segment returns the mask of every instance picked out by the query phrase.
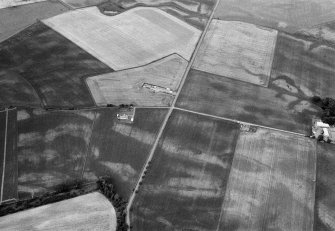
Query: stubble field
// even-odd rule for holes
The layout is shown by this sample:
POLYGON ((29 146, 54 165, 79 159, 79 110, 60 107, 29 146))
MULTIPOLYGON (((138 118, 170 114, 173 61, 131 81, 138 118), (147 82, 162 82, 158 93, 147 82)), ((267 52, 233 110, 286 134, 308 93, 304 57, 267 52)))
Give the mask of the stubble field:
POLYGON ((173 16, 159 9, 147 7, 138 7, 122 13, 113 17, 107 16, 101 13, 97 7, 90 7, 66 13, 43 21, 46 24, 72 41, 103 62, 115 70, 121 70, 141 66, 175 53, 181 56, 189 61, 200 36, 201 31, 193 27, 173 16))
POLYGON ((116 212, 109 200, 103 195, 97 192, 92 193, 55 203, 42 206, 13 214, 8 215, 0 218, 0 230, 25 231, 48 230, 103 230, 116 231, 116 212))
POLYGON ((315 182, 315 164, 316 160, 315 149, 315 141, 302 137, 262 129, 258 129, 255 133, 247 132, 241 132, 236 147, 233 161, 226 192, 221 220, 217 230, 278 230, 313 231, 313 224, 314 192, 315 182))
POLYGON ((239 130, 239 125, 176 110, 172 114, 155 152, 152 162, 132 206, 131 223, 135 230, 215 230, 218 224, 224 195, 234 153, 235 144, 239 130))
POLYGON ((161 92, 153 92, 146 88, 142 88, 144 83, 151 84, 170 89, 175 92, 178 90, 179 84, 187 66, 187 61, 175 54, 148 65, 141 67, 123 71, 115 72, 97 76, 87 78, 86 81, 97 105, 101 105, 112 104, 116 105, 125 104, 131 104, 139 106, 166 106, 170 105, 175 96, 161 92))
POLYGON ((275 48, 277 33, 277 31, 267 28, 263 28, 247 23, 216 20, 212 20, 208 31, 193 64, 193 68, 202 71, 251 83, 263 86, 267 86, 270 75, 275 48))

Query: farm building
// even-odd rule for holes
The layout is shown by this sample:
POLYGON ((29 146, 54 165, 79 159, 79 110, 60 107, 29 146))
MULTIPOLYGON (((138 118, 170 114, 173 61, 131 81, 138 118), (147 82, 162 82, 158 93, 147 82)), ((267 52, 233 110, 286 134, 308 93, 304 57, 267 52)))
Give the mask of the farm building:
POLYGON ((318 140, 331 143, 335 143, 335 127, 331 127, 329 124, 325 123, 323 123, 320 119, 316 119, 314 120, 313 121, 313 125, 312 130, 313 134, 312 136, 313 138, 317 138, 318 140))
POLYGON ((135 108, 132 106, 128 106, 130 107, 124 106, 126 107, 120 107, 117 113, 117 119, 120 121, 128 123, 133 123, 135 115, 135 108))
POLYGON ((145 88, 146 88, 155 93, 159 93, 159 92, 168 94, 175 95, 176 93, 174 92, 169 88, 158 86, 153 84, 145 83, 144 83, 142 87, 145 88))

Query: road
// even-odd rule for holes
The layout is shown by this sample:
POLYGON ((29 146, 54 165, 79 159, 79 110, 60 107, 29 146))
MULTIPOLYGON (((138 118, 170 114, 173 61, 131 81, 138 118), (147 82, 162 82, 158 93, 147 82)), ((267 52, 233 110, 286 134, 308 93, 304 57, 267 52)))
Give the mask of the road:
POLYGON ((178 98, 184 84, 187 76, 191 68, 205 36, 209 28, 210 23, 213 18, 214 14, 215 11, 220 1, 221 0, 218 0, 215 5, 206 25, 206 26, 200 38, 194 51, 191 59, 185 71, 176 95, 171 105, 159 131, 155 141, 150 152, 145 164, 142 169, 141 173, 137 181, 137 183, 131 196, 129 199, 127 206, 127 211, 126 222, 129 226, 128 230, 130 230, 130 209, 133 203, 136 196, 136 192, 137 192, 140 186, 140 183, 145 173, 144 174, 146 167, 147 169, 148 164, 152 159, 155 151, 158 145, 160 139, 164 131, 168 121, 172 113, 175 108, 175 104, 178 98))

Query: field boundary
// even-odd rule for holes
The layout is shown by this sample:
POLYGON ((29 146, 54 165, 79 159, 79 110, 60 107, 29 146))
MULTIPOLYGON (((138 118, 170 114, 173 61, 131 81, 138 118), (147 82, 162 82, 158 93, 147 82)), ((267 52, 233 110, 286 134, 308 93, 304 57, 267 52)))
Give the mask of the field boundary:
POLYGON ((0 199, 0 203, 2 202, 3 198, 4 185, 5 175, 5 166, 7 150, 7 139, 8 123, 8 109, 6 109, 5 112, 6 112, 5 129, 4 146, 4 154, 3 158, 2 175, 1 190, 0 199))
POLYGON ((235 123, 248 125, 255 126, 266 129, 290 134, 298 136, 306 136, 306 134, 298 133, 285 130, 269 127, 252 123, 242 121, 234 119, 226 118, 228 117, 217 116, 205 113, 198 112, 190 110, 177 107, 174 108, 177 110, 183 111, 200 115, 214 118, 223 120, 230 121, 235 123))
POLYGON ((126 210, 126 224, 128 225, 128 229, 129 231, 131 226, 130 223, 130 209, 134 200, 136 196, 136 192, 137 192, 140 186, 141 180, 144 174, 145 169, 146 169, 148 164, 152 159, 159 142, 160 139, 164 131, 170 117, 174 109, 179 95, 185 82, 187 76, 192 66, 198 52, 207 32, 209 28, 211 22, 214 16, 214 13, 216 9, 219 4, 220 0, 218 0, 213 8, 213 9, 205 27, 199 39, 193 52, 190 60, 184 73, 184 74, 181 79, 177 93, 165 118, 157 135, 148 157, 144 165, 143 166, 135 187, 133 192, 129 198, 126 210))

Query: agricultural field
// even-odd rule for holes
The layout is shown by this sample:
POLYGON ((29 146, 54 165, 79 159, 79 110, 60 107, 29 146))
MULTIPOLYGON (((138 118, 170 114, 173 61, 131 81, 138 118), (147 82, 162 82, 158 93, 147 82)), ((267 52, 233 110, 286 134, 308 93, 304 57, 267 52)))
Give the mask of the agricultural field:
POLYGON ((235 148, 236 141, 239 131, 238 124, 223 121, 184 112, 178 110, 173 112, 164 131, 149 168, 132 206, 131 221, 134 230, 216 230, 219 221, 222 205, 235 148))
POLYGON ((267 86, 271 71, 272 63, 274 54, 277 35, 277 31, 271 29, 265 28, 242 22, 230 21, 212 20, 208 31, 193 64, 193 68, 202 71, 255 84, 263 86, 267 86))
POLYGON ((308 98, 302 98, 299 94, 286 91, 280 88, 266 88, 252 84, 247 83, 195 70, 191 70, 187 78, 177 102, 176 106, 181 108, 228 118, 284 130, 305 134, 309 134, 311 131, 312 117, 318 114, 319 109, 310 103, 308 98))
POLYGON ((0 132, 1 130, 0 139, 0 188, 1 186, 0 195, 0 202, 8 200, 17 198, 17 174, 18 170, 17 161, 17 112, 15 108, 11 109, 5 110, 0 111, 0 132))
POLYGON ((4 8, 20 6, 21 5, 29 4, 38 2, 47 1, 45 0, 2 0, 0 3, 0 9, 4 8))
POLYGON ((335 20, 335 2, 327 0, 283 0, 279 2, 275 0, 248 0, 242 1, 228 0, 220 1, 220 2, 215 12, 214 18, 225 20, 229 20, 242 21, 290 32, 294 32, 300 29, 311 27, 316 25, 335 20))
POLYGON ((114 208, 108 199, 103 195, 97 192, 92 193, 55 203, 46 205, 9 215, 0 218, 0 229, 3 230, 23 231, 48 230, 102 230, 116 231, 116 213, 114 208))
POLYGON ((217 0, 161 0, 126 0, 128 1, 120 0, 110 0, 98 6, 101 12, 110 11, 118 11, 119 13, 124 11, 124 9, 129 9, 137 7, 145 6, 150 7, 155 7, 160 9, 184 21, 200 30, 204 29, 209 18, 215 5, 217 0))
POLYGON ((219 225, 216 230, 278 230, 313 231, 315 176, 315 164, 316 160, 315 147, 315 141, 308 138, 258 128, 257 132, 241 132, 236 147, 224 201, 222 206, 223 210, 219 225))
MULTIPOLYGON (((0 9, 0 42, 8 38, 19 31, 31 25, 37 21, 63 13, 69 10, 66 6, 57 1, 44 1, 32 4, 28 4, 15 7, 0 9), (23 16, 25 17, 19 17, 19 15, 23 16)), ((4 1, 0 1, 0 3, 4 1)))
POLYGON ((335 152, 335 145, 329 144, 324 144, 318 143, 317 148, 317 166, 316 185, 315 208, 315 217, 314 230, 321 231, 328 231, 335 230, 335 224, 334 220, 335 212, 335 171, 334 173, 335 165, 335 158, 334 154, 335 152))
POLYGON ((1 73, 5 73, 0 76, 0 88, 9 88, 6 92, 16 92, 15 85, 8 84, 9 73, 12 81, 17 80, 24 83, 19 85, 31 85, 37 92, 35 95, 31 87, 27 91, 21 92, 13 98, 13 93, 5 97, 6 103, 17 103, 17 100, 22 98, 29 94, 30 104, 37 104, 37 94, 44 105, 51 106, 65 107, 78 106, 91 106, 95 105, 85 82, 86 77, 112 72, 113 70, 58 33, 53 30, 42 23, 38 22, 21 32, 0 44, 0 65, 1 73))
POLYGON ((23 199, 39 195, 53 189, 59 185, 73 181, 81 178, 83 171, 85 160, 88 153, 88 147, 90 140, 96 115, 93 111, 69 112, 64 111, 52 112, 46 112, 42 110, 34 109, 21 109, 18 113, 18 182, 19 198, 23 199))
POLYGON ((324 43, 332 43, 334 46, 335 42, 335 22, 333 21, 318 25, 314 27, 309 28, 305 28, 296 32, 295 35, 300 36, 305 36, 314 39, 314 40, 318 40, 319 43, 321 39, 324 43))
POLYGON ((9 70, 7 71, 0 71, 0 105, 22 105, 36 107, 41 106, 41 102, 39 97, 35 90, 28 81, 27 81, 18 74, 9 70))
POLYGON ((175 53, 181 56, 189 61, 200 36, 201 32, 197 29, 159 9, 141 7, 132 9, 121 14, 111 17, 102 14, 97 7, 90 7, 66 13, 43 21, 47 25, 63 35, 115 70, 121 70, 141 66, 175 53))
POLYGON ((273 68, 271 76, 270 87, 283 89, 283 90, 301 95, 302 98, 310 97, 316 95, 323 97, 335 97, 335 77, 334 79, 335 71, 334 63, 335 61, 335 47, 328 46, 327 43, 316 40, 306 40, 283 33, 279 33, 277 40, 276 54, 274 59, 273 68))
POLYGON ((127 201, 140 176, 141 171, 147 159, 157 134, 166 115, 168 109, 140 109, 136 108, 135 118, 133 124, 122 123, 117 121, 116 116, 117 110, 113 109, 97 110, 97 119, 95 121, 89 148, 89 155, 87 160, 84 178, 88 180, 95 180, 100 176, 107 176, 112 177, 119 195, 127 201))
POLYGON ((63 2, 69 5, 73 8, 81 8, 93 6, 101 4, 105 2, 108 2, 108 0, 60 0, 63 2))
POLYGON ((175 93, 178 90, 180 82, 187 66, 188 62, 178 55, 174 54, 152 63, 145 66, 127 70, 105 74, 87 78, 86 82, 97 105, 101 105, 112 104, 116 105, 125 104, 130 104, 144 106, 166 106, 170 105, 174 98, 174 94, 168 94, 164 92, 155 92, 142 86, 145 84, 151 84, 165 88, 168 88, 175 93))

